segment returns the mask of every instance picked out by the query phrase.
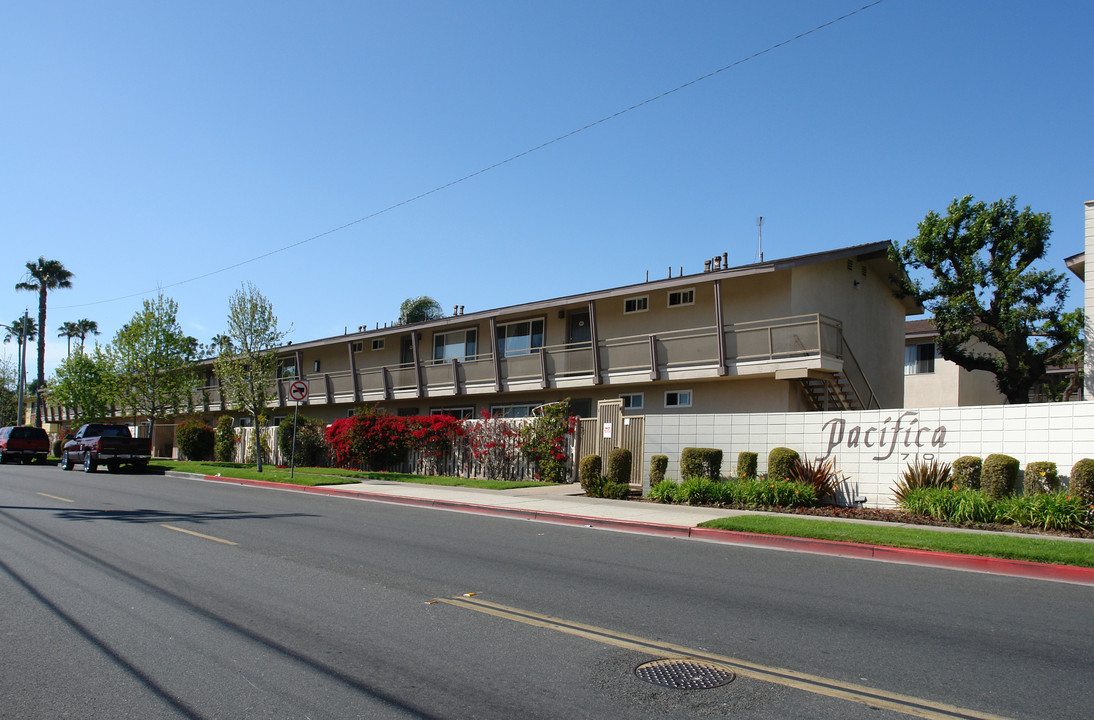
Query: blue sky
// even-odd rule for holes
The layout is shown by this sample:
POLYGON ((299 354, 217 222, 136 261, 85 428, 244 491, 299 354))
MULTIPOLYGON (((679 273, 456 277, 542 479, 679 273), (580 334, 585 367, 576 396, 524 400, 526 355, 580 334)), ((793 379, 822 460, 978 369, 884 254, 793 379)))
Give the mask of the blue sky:
MULTIPOLYGON (((866 0, 621 1, 548 3, 371 1, 345 2, 11 2, 0 5, 0 163, 0 231, 8 290, 0 289, 0 322, 37 309, 34 295, 14 292, 27 262, 43 255, 74 271, 73 287, 50 296, 47 367, 54 367, 66 350, 55 329, 67 320, 96 319, 106 341, 159 289, 179 302, 182 327, 203 342, 224 329, 229 295, 245 281, 260 287, 296 343, 392 321, 403 298, 425 294, 470 312, 643 281, 676 270, 701 272, 704 260, 725 251, 734 265, 756 261, 757 216, 763 216, 767 259, 915 235, 917 221, 966 193, 987 201, 1017 194, 1019 205, 1052 213, 1054 235, 1046 265, 1063 270, 1063 258, 1082 250, 1083 201, 1094 199, 1092 14, 1084 2, 889 0, 656 100, 451 186, 445 186, 776 45, 868 4, 866 0)), ((1076 280, 1068 306, 1082 303, 1076 280)))

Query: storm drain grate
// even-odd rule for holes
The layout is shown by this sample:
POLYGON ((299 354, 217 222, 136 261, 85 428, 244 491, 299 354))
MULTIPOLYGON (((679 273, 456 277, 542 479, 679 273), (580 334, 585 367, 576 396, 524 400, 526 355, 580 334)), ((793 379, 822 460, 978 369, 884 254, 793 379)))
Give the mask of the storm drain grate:
POLYGON ((655 661, 643 664, 635 669, 635 675, 640 679, 653 684, 680 689, 706 689, 718 687, 732 682, 735 676, 732 672, 718 665, 685 659, 670 659, 655 661))

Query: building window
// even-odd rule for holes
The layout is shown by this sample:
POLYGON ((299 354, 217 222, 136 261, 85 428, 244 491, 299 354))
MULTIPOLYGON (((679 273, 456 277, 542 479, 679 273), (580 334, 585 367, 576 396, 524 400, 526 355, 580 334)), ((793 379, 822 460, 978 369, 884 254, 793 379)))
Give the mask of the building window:
POLYGON ((497 339, 499 356, 504 357, 530 354, 537 351, 543 347, 544 323, 543 319, 531 320, 504 324, 497 327, 497 339))
POLYGON ((667 391, 665 394, 665 408, 684 408, 691 407, 692 403, 692 392, 689 390, 682 390, 680 391, 667 391))
POLYGON ((293 378, 297 377, 297 367, 295 358, 281 358, 278 362, 277 378, 282 379, 293 378))
POLYGON ((385 339, 383 338, 372 339, 371 346, 372 351, 384 350, 385 345, 385 339))
POLYGON ((363 342, 358 341, 351 344, 351 349, 353 353, 358 353, 363 351, 363 342))
POLYGON ((347 418, 351 418, 355 416, 357 414, 357 410, 355 409, 348 409, 346 415, 347 418))
POLYGON ((627 298, 624 302, 624 314, 644 312, 648 310, 648 296, 639 296, 641 297, 627 298))
POLYGON ((913 375, 935 373, 936 344, 932 342, 911 345, 907 345, 905 349, 905 375, 913 375))
POLYGON ((694 304, 694 288, 674 291, 668 293, 668 307, 674 307, 694 304))
POLYGON ((524 418, 532 416, 532 410, 538 405, 528 404, 515 404, 511 405, 496 405, 491 407, 491 416, 498 418, 524 418))
POLYGON ((434 334, 434 343, 433 360, 437 363, 450 362, 454 360, 463 360, 469 357, 473 357, 477 352, 477 332, 474 328, 465 330, 434 334))
POLYGON ((472 405, 468 407, 451 407, 431 408, 430 415, 446 415, 454 417, 461 420, 475 419, 475 409, 472 405))
POLYGON ((643 409, 644 403, 644 398, 642 393, 635 393, 631 394, 624 394, 620 395, 620 398, 623 402, 623 410, 639 410, 643 409))

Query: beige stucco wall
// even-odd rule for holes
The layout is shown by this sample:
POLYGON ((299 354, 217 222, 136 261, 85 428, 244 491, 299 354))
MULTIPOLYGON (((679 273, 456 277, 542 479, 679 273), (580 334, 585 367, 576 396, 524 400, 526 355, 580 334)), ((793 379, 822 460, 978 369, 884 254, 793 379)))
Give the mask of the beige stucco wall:
MULTIPOLYGON (((1005 404, 1005 397, 996 389, 994 375, 984 371, 971 371, 963 369, 955 363, 938 356, 935 359, 935 372, 904 376, 905 395, 903 407, 912 408, 947 407, 1005 404)), ((919 344, 913 340, 907 344, 919 344)))
POLYGON ((793 269, 791 293, 791 314, 821 313, 842 322, 845 342, 871 383, 881 407, 901 407, 904 403, 903 354, 904 340, 904 311, 902 303, 895 297, 883 265, 867 262, 840 260, 793 269))

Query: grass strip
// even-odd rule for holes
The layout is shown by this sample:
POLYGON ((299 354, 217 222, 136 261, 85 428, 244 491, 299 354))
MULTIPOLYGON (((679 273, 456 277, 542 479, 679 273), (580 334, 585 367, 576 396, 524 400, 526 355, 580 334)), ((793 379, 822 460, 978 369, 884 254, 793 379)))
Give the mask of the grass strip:
POLYGON ((551 483, 524 481, 503 481, 472 478, 426 476, 400 473, 355 471, 336 468, 297 468, 291 478, 289 469, 265 464, 262 473, 257 472, 254 466, 234 463, 155 460, 148 467, 212 476, 219 475, 226 477, 310 486, 340 485, 356 483, 362 480, 376 480, 497 490, 545 486, 551 483))
POLYGON ((903 527, 886 527, 881 525, 801 518, 754 515, 722 518, 700 523, 700 527, 747 532, 925 550, 1044 563, 1085 567, 1094 567, 1094 543, 1080 541, 1058 540, 1039 537, 1021 537, 991 533, 972 533, 903 527))

